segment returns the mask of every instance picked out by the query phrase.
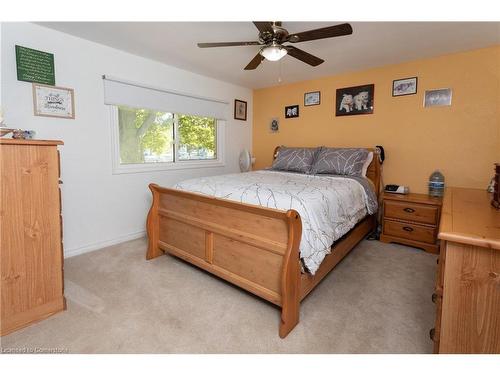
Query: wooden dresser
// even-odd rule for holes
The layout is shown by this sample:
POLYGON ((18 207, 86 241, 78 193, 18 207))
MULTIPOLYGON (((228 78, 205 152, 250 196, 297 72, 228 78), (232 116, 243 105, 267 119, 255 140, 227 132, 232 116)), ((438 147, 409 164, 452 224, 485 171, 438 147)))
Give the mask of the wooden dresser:
POLYGON ((431 339, 435 341, 434 352, 439 353, 500 353, 500 212, 491 206, 491 195, 484 190, 459 188, 447 188, 445 194, 439 235, 441 246, 435 291, 432 297, 437 306, 435 327, 431 331, 431 339))
POLYGON ((430 197, 429 195, 412 193, 408 194, 398 194, 384 193, 383 200, 383 226, 380 238, 381 242, 393 242, 400 243, 424 249, 429 252, 435 253, 439 253, 439 248, 437 236, 442 200, 441 198, 430 197))
POLYGON ((65 301, 63 293, 63 259, 62 236, 61 201, 59 185, 60 172, 58 146, 64 144, 60 141, 0 139, 1 196, 0 201, 1 234, 0 232, 1 290, 0 308, 1 312, 0 335, 4 335, 65 309, 65 301))

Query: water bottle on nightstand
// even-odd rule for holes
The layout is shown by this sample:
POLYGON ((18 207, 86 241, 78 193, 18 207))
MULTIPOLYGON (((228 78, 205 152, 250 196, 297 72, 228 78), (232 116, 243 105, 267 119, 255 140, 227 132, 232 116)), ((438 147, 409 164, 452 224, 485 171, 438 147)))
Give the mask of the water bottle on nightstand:
POLYGON ((441 197, 444 195, 445 181, 444 175, 438 170, 435 170, 431 175, 429 179, 428 185, 429 191, 429 195, 433 197, 441 197))

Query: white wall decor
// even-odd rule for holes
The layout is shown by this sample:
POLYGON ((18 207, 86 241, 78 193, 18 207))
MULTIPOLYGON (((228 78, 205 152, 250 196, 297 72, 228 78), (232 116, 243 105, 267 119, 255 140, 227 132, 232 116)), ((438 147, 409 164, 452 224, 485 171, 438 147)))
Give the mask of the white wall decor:
POLYGON ((43 116, 59 118, 66 118, 75 119, 74 89, 53 86, 34 83, 32 83, 34 115, 39 116, 43 116))
POLYGON ((449 88, 443 88, 445 89, 440 89, 426 90, 424 97, 424 107, 445 106, 451 106, 452 96, 452 90, 449 88))

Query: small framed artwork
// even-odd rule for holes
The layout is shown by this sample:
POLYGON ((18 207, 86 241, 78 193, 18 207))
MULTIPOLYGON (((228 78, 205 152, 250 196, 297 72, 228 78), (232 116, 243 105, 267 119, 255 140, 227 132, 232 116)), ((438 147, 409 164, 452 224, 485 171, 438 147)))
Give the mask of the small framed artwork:
POLYGON ((409 77, 411 78, 407 78, 395 80, 393 82, 392 96, 394 97, 398 96, 413 95, 417 93, 417 84, 418 78, 416 77, 409 77))
POLYGON ((75 117, 74 90, 70 88, 59 87, 48 85, 33 83, 32 86, 33 92, 34 114, 36 116, 41 116, 61 118, 74 119, 75 117))
POLYGON ((278 133, 279 131, 279 120, 278 118, 275 118, 271 119, 269 127, 271 133, 278 133))
POLYGON ((336 116, 345 116, 365 114, 372 114, 374 110, 374 84, 365 85, 336 89, 336 116))
POLYGON ((320 91, 317 91, 313 92, 309 92, 304 94, 304 106, 310 106, 319 105, 320 103, 320 91))
POLYGON ((293 105, 291 106, 286 106, 285 109, 285 118, 295 118, 299 117, 299 105, 293 105))
POLYGON ((445 106, 451 106, 452 96, 452 89, 448 88, 441 89, 425 90, 424 101, 424 107, 445 106))
POLYGON ((247 120, 247 102, 241 100, 235 99, 234 108, 234 119, 245 121, 247 120))

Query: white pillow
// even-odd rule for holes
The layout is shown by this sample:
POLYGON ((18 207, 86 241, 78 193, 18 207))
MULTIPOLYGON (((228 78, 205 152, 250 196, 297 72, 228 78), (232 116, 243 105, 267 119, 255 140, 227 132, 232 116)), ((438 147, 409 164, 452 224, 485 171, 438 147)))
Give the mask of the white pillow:
POLYGON ((368 156, 366 160, 363 165, 362 170, 362 176, 365 177, 366 177, 367 170, 373 159, 373 152, 369 152, 368 156))

